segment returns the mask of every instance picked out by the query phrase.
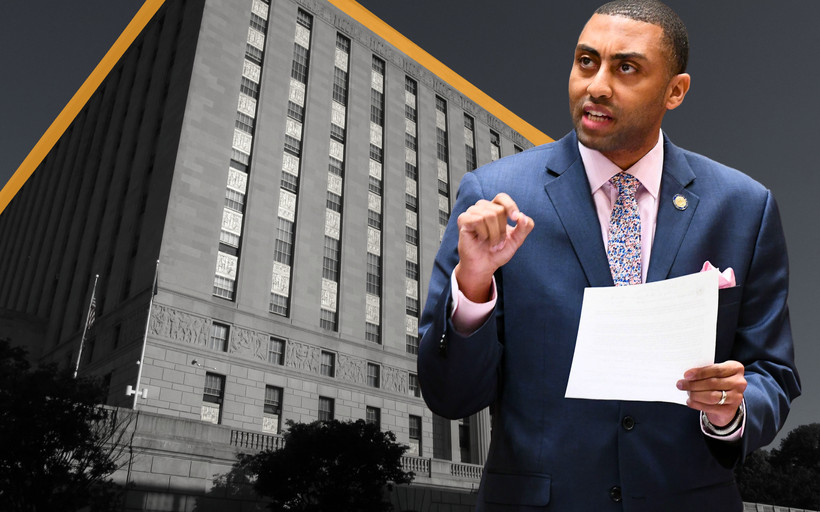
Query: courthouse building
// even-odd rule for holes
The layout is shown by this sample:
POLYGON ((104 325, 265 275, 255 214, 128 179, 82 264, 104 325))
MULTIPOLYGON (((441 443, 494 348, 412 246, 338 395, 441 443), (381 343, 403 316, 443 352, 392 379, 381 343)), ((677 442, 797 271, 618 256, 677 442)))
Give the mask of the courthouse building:
MULTIPOLYGON (((531 127, 469 86, 351 0, 192 0, 163 2, 0 217, 0 318, 3 337, 27 346, 33 358, 74 369, 93 289, 95 314, 79 362, 79 374, 105 379, 110 405, 137 409, 148 424, 174 429, 174 446, 184 447, 186 435, 228 439, 225 451, 275 445, 287 421, 365 419, 379 424, 411 447, 405 462, 418 473, 414 487, 476 489, 489 437, 488 411, 455 422, 431 414, 420 396, 416 366, 419 319, 433 262, 461 177, 479 165, 533 146, 521 129, 531 127), (146 395, 126 395, 128 385, 146 395)), ((215 471, 194 469, 209 455, 187 456, 182 448, 157 448, 164 432, 143 432, 157 440, 142 453, 153 461, 127 468, 131 482, 174 493, 174 482, 203 481, 205 491, 215 471)), ((230 467, 224 459, 210 468, 230 467)))

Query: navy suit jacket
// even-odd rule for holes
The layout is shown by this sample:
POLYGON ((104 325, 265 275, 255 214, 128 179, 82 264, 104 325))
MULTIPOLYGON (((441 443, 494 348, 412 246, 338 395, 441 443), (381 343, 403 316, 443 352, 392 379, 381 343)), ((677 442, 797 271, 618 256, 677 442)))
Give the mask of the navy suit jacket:
POLYGON ((772 441, 787 416, 791 401, 801 393, 794 361, 787 306, 788 262, 778 209, 769 191, 744 174, 664 141, 664 162, 656 230, 647 280, 656 281, 698 272, 707 260, 719 268, 733 267, 738 286, 720 291, 715 361, 736 360, 745 364, 747 419, 741 443, 718 442, 701 434, 698 411, 672 403, 564 399, 585 287, 613 286, 593 200, 574 132, 560 140, 499 160, 465 175, 433 269, 427 301, 422 318, 418 370, 424 398, 432 411, 449 419, 463 418, 491 405, 493 436, 481 483, 478 510, 648 511, 743 510, 731 468, 744 455, 772 441), (450 275, 458 260, 456 217, 479 199, 491 199, 500 192, 508 193, 523 212, 534 219, 535 228, 511 260, 496 272, 498 303, 488 320, 471 336, 461 337, 449 323, 450 275), (686 210, 675 209, 672 198, 679 193, 689 201, 686 210))

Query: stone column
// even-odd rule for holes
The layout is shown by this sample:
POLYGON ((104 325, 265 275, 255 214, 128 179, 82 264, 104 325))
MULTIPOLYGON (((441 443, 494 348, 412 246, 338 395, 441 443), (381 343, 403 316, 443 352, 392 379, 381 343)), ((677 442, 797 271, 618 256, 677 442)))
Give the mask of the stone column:
POLYGON ((490 442, 490 430, 491 422, 488 407, 481 411, 470 418, 470 426, 471 456, 475 464, 483 465, 486 461, 490 442))

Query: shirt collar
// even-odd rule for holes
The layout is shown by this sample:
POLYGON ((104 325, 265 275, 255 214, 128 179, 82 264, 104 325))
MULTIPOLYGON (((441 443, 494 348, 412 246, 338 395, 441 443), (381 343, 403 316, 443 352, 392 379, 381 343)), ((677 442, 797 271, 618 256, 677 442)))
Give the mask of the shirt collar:
MULTIPOLYGON (((643 187, 656 199, 658 198, 663 167, 664 153, 662 132, 659 131, 658 141, 654 147, 637 162, 625 171, 637 178, 643 187)), ((593 194, 618 173, 622 170, 600 152, 586 147, 579 141, 578 146, 588 179, 593 194)))

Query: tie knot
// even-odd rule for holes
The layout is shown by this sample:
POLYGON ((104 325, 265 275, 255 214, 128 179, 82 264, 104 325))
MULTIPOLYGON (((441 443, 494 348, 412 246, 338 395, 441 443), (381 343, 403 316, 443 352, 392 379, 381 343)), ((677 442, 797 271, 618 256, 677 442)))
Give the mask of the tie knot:
POLYGON ((627 195, 634 196, 640 181, 634 176, 630 174, 622 172, 619 172, 610 178, 610 182, 618 188, 619 195, 627 195))

